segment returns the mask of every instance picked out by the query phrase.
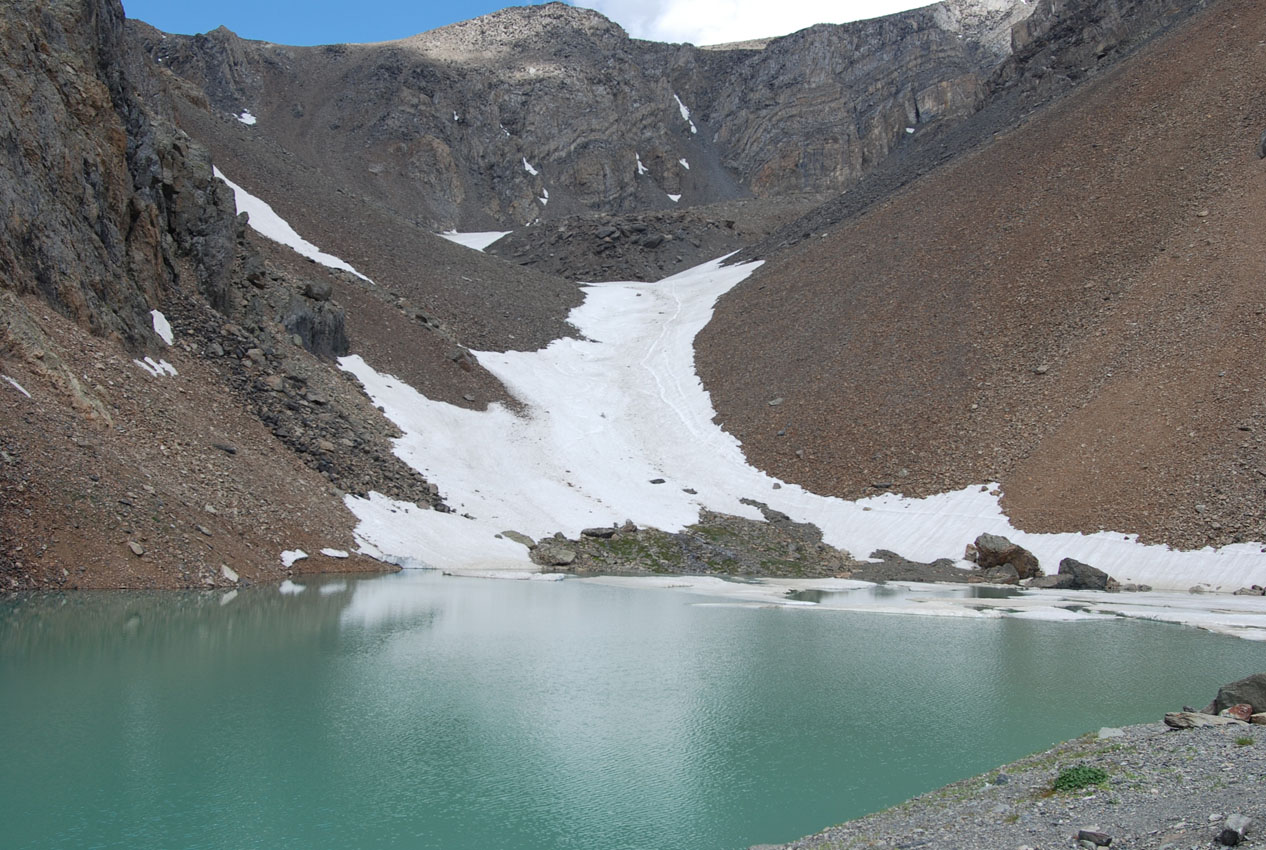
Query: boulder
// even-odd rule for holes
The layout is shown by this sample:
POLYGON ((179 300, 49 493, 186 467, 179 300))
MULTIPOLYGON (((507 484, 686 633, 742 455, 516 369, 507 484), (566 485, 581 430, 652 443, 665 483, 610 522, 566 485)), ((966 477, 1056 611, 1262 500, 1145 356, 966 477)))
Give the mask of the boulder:
POLYGON ((1028 586, 1036 588, 1047 589, 1072 589, 1074 581, 1072 574, 1059 574, 1055 575, 1045 575, 1034 578, 1029 582, 1028 586))
POLYGON ((999 584, 1017 584, 1020 579, 1019 574, 1015 568, 1010 563, 984 570, 980 576, 987 582, 999 584))
POLYGON ((1021 579, 1035 578, 1044 575, 1035 556, 1030 552, 1002 536, 985 533, 978 536, 974 542, 977 553, 976 563, 980 569, 985 570, 1004 565, 1012 566, 1021 579))
POLYGON ((585 537, 601 539, 609 539, 613 537, 617 530, 614 526, 609 527, 600 527, 586 528, 581 531, 581 535, 585 537))
POLYGON ((1253 708, 1253 712, 1266 712, 1266 673, 1257 673, 1223 686, 1219 690, 1214 700, 1206 710, 1207 713, 1216 714, 1229 707, 1243 703, 1249 704, 1253 708))
POLYGON ((1225 846, 1236 846, 1244 841, 1248 830, 1252 824, 1252 820, 1247 816, 1239 813, 1235 813, 1228 816, 1218 838, 1218 842, 1225 846))
POLYGON ((576 552, 572 549, 551 541, 539 544, 531 553, 531 559, 536 563, 543 566, 567 566, 572 564, 577 556, 576 552))
POLYGON ((1238 725, 1244 722, 1236 719, 1198 712, 1172 712, 1164 714, 1164 723, 1171 728, 1182 729, 1217 726, 1238 725))
POLYGON ((1069 583, 1058 586, 1070 589, 1101 590, 1114 590, 1119 589, 1119 584, 1106 573, 1094 567, 1071 558, 1065 558, 1059 563, 1058 573, 1061 577, 1067 575, 1069 583))

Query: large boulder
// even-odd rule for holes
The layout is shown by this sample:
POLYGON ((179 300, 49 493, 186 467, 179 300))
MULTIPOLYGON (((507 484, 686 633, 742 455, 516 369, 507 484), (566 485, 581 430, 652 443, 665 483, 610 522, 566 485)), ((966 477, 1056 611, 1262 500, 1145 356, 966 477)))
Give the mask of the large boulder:
POLYGON ((1119 583, 1103 571, 1084 563, 1071 558, 1065 558, 1059 564, 1058 575, 1061 579, 1067 576, 1067 583, 1058 584, 1060 588, 1095 590, 1119 590, 1119 583))
POLYGON ((974 543, 976 551, 976 563, 981 570, 989 570, 993 568, 1008 565, 1014 569, 1020 579, 1029 579, 1044 575, 1039 566, 1038 559, 1030 552, 1002 536, 985 533, 978 536, 974 543))
POLYGON ((1257 673, 1223 686, 1218 691, 1216 698, 1206 709, 1206 713, 1215 714, 1238 704, 1247 704, 1252 706, 1254 713, 1266 711, 1266 673, 1257 673))

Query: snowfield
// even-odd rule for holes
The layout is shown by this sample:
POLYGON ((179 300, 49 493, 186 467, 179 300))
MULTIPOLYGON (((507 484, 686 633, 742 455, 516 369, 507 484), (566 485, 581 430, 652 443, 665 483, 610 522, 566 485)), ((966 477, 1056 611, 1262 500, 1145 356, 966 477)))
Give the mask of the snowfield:
POLYGON ((697 520, 700 507, 757 519, 761 515, 738 500, 746 496, 822 528, 826 542, 863 558, 881 547, 919 561, 961 556, 966 545, 982 532, 1001 534, 1033 551, 1050 572, 1063 557, 1074 557, 1107 571, 1122 582, 1184 591, 1194 585, 1227 592, 1251 584, 1266 584, 1266 556, 1260 543, 1184 552, 1139 544, 1133 536, 1114 533, 1029 534, 1013 528, 999 506, 996 486, 988 483, 916 501, 889 493, 853 502, 814 495, 793 484, 779 482, 747 464, 737 440, 714 424, 711 402, 694 370, 693 339, 711 317, 714 300, 752 273, 756 263, 725 268, 713 261, 656 283, 608 283, 586 286, 587 300, 568 317, 586 339, 558 340, 539 352, 477 353, 478 359, 526 405, 521 416, 496 405, 481 413, 430 400, 393 377, 377 373, 356 355, 340 360, 404 433, 395 446, 400 457, 439 486, 455 514, 441 514, 377 497, 347 500, 361 521, 358 533, 364 550, 397 563, 460 571, 531 567, 525 548, 498 535, 509 529, 537 538, 560 531, 572 538, 584 528, 631 521, 675 532, 697 520))
MULTIPOLYGON (((1010 616, 1072 622, 1120 615, 1192 625, 1256 640, 1266 640, 1266 597, 1189 594, 1188 589, 1227 592, 1253 584, 1266 585, 1266 546, 1251 543, 1183 552, 1138 543, 1134 536, 1104 531, 1093 534, 1032 534, 1014 529, 1000 507, 998 485, 987 483, 919 500, 887 493, 854 502, 816 495, 748 466, 738 441, 714 423, 712 403, 694 369, 693 339, 711 318, 716 299, 750 275, 759 263, 723 267, 718 259, 654 283, 621 282, 586 285, 586 300, 568 316, 583 338, 557 340, 538 352, 474 353, 524 405, 519 415, 496 403, 483 412, 430 400, 397 378, 377 372, 356 354, 338 361, 403 433, 394 446, 395 454, 437 486, 455 513, 442 513, 374 494, 344 499, 359 521, 356 536, 361 552, 391 563, 489 577, 524 576, 537 571, 525 547, 501 533, 510 529, 538 539, 560 531, 573 538, 585 527, 612 525, 626 520, 674 532, 696 521, 702 508, 761 520, 759 512, 739 501, 749 497, 822 529, 825 541, 860 558, 884 548, 919 562, 960 555, 982 531, 1004 535, 1035 553, 1049 573, 1066 556, 1090 563, 1125 583, 1151 585, 1155 592, 1113 594, 1070 591, 1031 591, 1003 600, 979 599, 960 586, 910 584, 904 594, 873 593, 873 585, 839 579, 777 580, 743 584, 699 577, 591 579, 665 588, 727 600, 724 604, 874 611, 968 617, 1010 616), (817 604, 786 598, 789 591, 826 590, 830 596, 817 604)), ((310 246, 264 205, 276 220, 267 226, 310 246)), ((313 258, 339 269, 350 266, 318 251, 313 258)), ((232 184, 240 204, 256 200, 232 184)), ((307 556, 296 550, 282 553, 283 562, 307 556)))

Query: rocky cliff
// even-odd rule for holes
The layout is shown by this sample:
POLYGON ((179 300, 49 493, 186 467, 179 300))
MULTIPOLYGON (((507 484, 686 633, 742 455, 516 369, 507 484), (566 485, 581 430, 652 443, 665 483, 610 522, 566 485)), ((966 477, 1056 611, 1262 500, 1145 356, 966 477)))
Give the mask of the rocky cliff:
POLYGON ((597 13, 560 4, 510 9, 393 43, 302 48, 243 41, 224 29, 193 37, 169 36, 136 24, 134 37, 155 62, 193 86, 223 122, 249 112, 252 132, 324 174, 434 228, 510 226, 581 213, 646 211, 746 197, 831 192, 845 188, 915 134, 979 109, 991 74, 1010 55, 1011 27, 1032 11, 1022 0, 952 0, 876 21, 818 26, 752 49, 710 49, 637 41, 597 13))

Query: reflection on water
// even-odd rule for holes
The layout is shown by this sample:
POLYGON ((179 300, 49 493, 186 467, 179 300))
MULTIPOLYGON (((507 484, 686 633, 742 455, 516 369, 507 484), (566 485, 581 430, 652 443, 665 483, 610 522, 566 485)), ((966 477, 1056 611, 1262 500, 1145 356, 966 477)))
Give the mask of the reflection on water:
POLYGON ((1192 630, 1130 621, 1094 621, 1073 625, 1019 620, 894 617, 848 611, 814 617, 800 609, 697 606, 693 596, 574 582, 489 581, 410 572, 373 579, 304 579, 295 594, 264 586, 202 593, 86 593, 31 596, 0 602, 0 808, 6 847, 403 848, 554 850, 564 847, 710 850, 787 840, 1102 726, 1157 719, 1164 710, 1208 699, 1218 685, 1260 669, 1260 645, 1192 630))
POLYGON ((827 603, 843 601, 854 602, 858 600, 893 601, 934 595, 942 598, 1005 599, 1023 595, 1023 590, 1019 588, 993 585, 973 584, 935 584, 919 585, 876 583, 857 587, 840 589, 803 589, 787 591, 786 598, 793 601, 819 603, 827 603))

